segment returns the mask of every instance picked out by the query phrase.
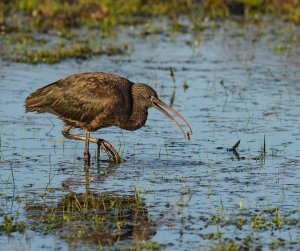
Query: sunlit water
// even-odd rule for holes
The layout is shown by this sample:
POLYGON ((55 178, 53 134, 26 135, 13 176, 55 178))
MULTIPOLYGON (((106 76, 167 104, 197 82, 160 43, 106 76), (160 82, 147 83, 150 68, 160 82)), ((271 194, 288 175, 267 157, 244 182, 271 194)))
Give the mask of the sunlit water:
MULTIPOLYGON (((1 62, 0 74, 1 168, 0 178, 1 186, 1 215, 14 215, 18 211, 20 220, 27 221, 24 209, 27 203, 39 200, 43 193, 49 201, 60 201, 60 194, 69 192, 63 188, 66 184, 73 192, 84 192, 86 187, 83 159, 83 142, 65 140, 61 134, 63 123, 53 115, 25 113, 23 105, 26 97, 30 92, 42 86, 77 72, 100 71, 116 73, 135 82, 144 82, 156 89, 160 98, 169 104, 174 88, 169 69, 173 66, 176 81, 174 108, 184 116, 194 130, 190 141, 185 141, 175 126, 156 110, 150 110, 146 126, 134 132, 123 131, 118 128, 109 128, 98 131, 92 136, 103 137, 119 149, 125 159, 125 163, 114 167, 109 167, 105 161, 98 168, 94 160, 90 170, 91 190, 95 192, 115 192, 119 194, 132 195, 139 189, 151 219, 156 225, 156 233, 148 238, 162 245, 166 249, 177 249, 188 250, 212 246, 219 241, 204 240, 204 234, 223 232, 223 238, 245 237, 252 231, 258 243, 267 246, 279 237, 288 242, 298 240, 300 232, 299 226, 276 230, 273 236, 267 231, 257 231, 251 230, 249 221, 241 231, 229 224, 224 226, 206 225, 210 216, 223 213, 229 217, 239 213, 242 207, 251 211, 278 208, 282 215, 293 210, 298 217, 300 178, 299 164, 300 148, 300 112, 299 29, 282 23, 275 29, 270 22, 259 25, 239 25, 230 21, 219 28, 207 28, 200 34, 183 33, 171 34, 165 32, 140 38, 138 28, 123 29, 125 36, 120 39, 129 42, 131 49, 127 55, 109 57, 104 56, 85 61, 68 60, 56 65, 30 65, 1 62), (238 148, 242 160, 236 159, 230 149, 238 139, 242 140, 238 148), (286 51, 275 53, 274 46, 283 44, 291 47, 288 56, 286 51), (265 136, 266 154, 264 159, 254 159, 262 154, 265 136), (106 168, 113 168, 112 172, 104 176, 106 168), (189 87, 184 91, 183 84, 185 80, 189 87), (19 196, 22 202, 17 202, 19 196)), ((0 235, 0 250, 83 249, 89 244, 79 245, 69 244, 54 233, 47 235, 27 229, 24 234, 0 235)), ((119 248, 132 245, 128 242, 115 243, 119 248)), ((91 145, 92 157, 95 157, 96 146, 91 145)), ((105 153, 100 158, 106 159, 105 153)))

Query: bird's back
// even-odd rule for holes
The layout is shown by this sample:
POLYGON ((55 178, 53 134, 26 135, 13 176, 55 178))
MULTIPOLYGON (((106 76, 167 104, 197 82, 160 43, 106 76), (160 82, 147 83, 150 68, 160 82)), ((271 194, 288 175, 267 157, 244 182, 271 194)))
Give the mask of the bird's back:
POLYGON ((48 112, 56 115, 63 119, 67 124, 82 128, 86 128, 93 131, 103 127, 112 126, 119 119, 124 119, 130 115, 132 107, 132 99, 131 90, 133 83, 126 79, 112 74, 106 73, 98 72, 96 73, 82 73, 73 75, 50 84, 37 90, 28 96, 25 101, 26 111, 31 112, 35 111, 40 113, 43 112, 48 112))

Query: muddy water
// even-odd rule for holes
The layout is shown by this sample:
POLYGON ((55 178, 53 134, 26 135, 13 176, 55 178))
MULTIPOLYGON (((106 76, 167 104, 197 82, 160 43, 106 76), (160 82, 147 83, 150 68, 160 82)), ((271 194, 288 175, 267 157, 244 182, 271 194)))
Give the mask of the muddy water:
MULTIPOLYGON (((143 225, 148 234, 143 240, 124 227, 126 234, 109 242, 102 241, 104 246, 120 248, 135 247, 138 240, 152 241, 167 249, 177 249, 186 250, 211 247, 232 240, 239 245, 246 236, 251 236, 250 246, 283 248, 289 246, 296 249, 300 233, 299 224, 300 173, 299 169, 300 89, 300 64, 299 29, 285 23, 241 24, 229 22, 213 27, 209 23, 203 32, 169 33, 167 28, 162 28, 162 32, 144 37, 139 36, 143 27, 124 29, 119 39, 127 42, 131 48, 130 53, 120 56, 94 58, 88 61, 67 61, 54 65, 32 65, 1 62, 0 75, 0 94, 1 140, 0 157, 1 215, 18 216, 18 221, 27 223, 24 233, 15 232, 10 235, 4 234, 0 236, 1 249, 36 250, 99 248, 100 243, 85 237, 68 238, 68 231, 61 228, 43 231, 42 223, 28 211, 34 205, 45 211, 41 204, 61 203, 61 195, 91 193, 130 198, 138 193, 142 201, 139 206, 151 222, 143 225), (98 166, 94 159, 87 178, 83 163, 83 143, 64 139, 61 133, 64 124, 54 116, 47 114, 25 114, 22 102, 28 94, 37 88, 74 73, 86 71, 102 71, 116 73, 136 82, 145 82, 156 89, 161 99, 169 103, 175 89, 174 108, 188 120, 194 132, 190 141, 185 141, 175 126, 156 110, 150 110, 146 126, 136 132, 127 132, 114 127, 95 132, 94 136, 103 137, 119 149, 126 162, 116 167, 103 161, 98 166), (241 158, 237 159, 230 149, 240 139, 238 151, 241 158), (169 70, 170 66, 174 69, 176 82, 174 87, 169 70), (236 222, 242 218, 246 220, 239 229, 236 222), (258 214, 263 225, 254 220, 258 214), (188 84, 188 89, 183 88, 184 81, 188 84), (278 245, 278 240, 284 240, 282 245, 278 245), (263 153, 264 137, 266 154, 263 153), (274 210, 275 214, 267 213, 274 210), (91 186, 86 186, 88 180, 91 186)), ((118 229, 114 227, 110 233, 118 236, 118 229)), ((139 220, 132 220, 131 225, 141 225, 139 220)), ((95 146, 92 146, 92 156, 95 157, 95 146)), ((101 157, 104 161, 107 157, 102 153, 101 157)))

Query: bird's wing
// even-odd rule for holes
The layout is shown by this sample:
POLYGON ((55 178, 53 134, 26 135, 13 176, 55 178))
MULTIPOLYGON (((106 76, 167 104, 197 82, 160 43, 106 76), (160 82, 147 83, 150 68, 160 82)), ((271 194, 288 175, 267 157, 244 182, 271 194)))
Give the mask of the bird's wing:
POLYGON ((56 114, 65 120, 77 121, 88 124, 96 118, 100 116, 103 121, 107 123, 107 126, 112 125, 115 116, 127 113, 129 108, 132 83, 125 79, 109 74, 98 73, 98 74, 87 73, 85 74, 77 74, 61 80, 40 89, 31 95, 38 103, 39 108, 34 110, 41 112, 48 112, 56 114))

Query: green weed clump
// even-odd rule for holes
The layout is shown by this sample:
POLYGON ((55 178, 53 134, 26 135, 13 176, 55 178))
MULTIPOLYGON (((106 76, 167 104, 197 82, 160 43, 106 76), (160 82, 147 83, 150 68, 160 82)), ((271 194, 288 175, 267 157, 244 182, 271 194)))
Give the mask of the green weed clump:
POLYGON ((93 56, 100 55, 110 55, 108 56, 115 55, 124 54, 127 49, 127 45, 123 44, 119 46, 107 46, 109 47, 92 46, 87 42, 81 43, 83 42, 74 42, 69 46, 62 46, 58 45, 52 49, 44 48, 23 48, 20 53, 13 52, 10 55, 10 59, 15 62, 38 63, 42 62, 43 63, 49 63, 47 64, 57 63, 65 59, 71 58, 82 59, 88 59, 93 56))
POLYGON ((18 221, 18 217, 16 217, 16 218, 5 215, 3 218, 3 221, 1 225, 0 226, 0 233, 4 233, 9 235, 10 234, 14 232, 24 232, 25 228, 25 222, 21 221, 18 221))
POLYGON ((42 30, 54 28, 71 27, 78 27, 82 25, 85 25, 101 27, 110 27, 124 22, 129 23, 135 22, 133 17, 140 16, 146 17, 164 15, 170 15, 178 13, 184 13, 190 10, 193 3, 191 0, 172 0, 168 1, 154 0, 137 0, 119 1, 107 0, 103 1, 93 0, 77 0, 71 1, 49 0, 16 0, 12 1, 8 1, 4 6, 4 16, 14 13, 19 15, 19 21, 24 22, 27 18, 27 24, 32 28, 34 27, 42 30))
POLYGON ((137 17, 142 17, 146 19, 150 17, 167 16, 173 19, 179 15, 184 15, 191 16, 192 11, 203 17, 225 17, 231 14, 240 14, 245 15, 258 14, 285 15, 286 18, 296 23, 300 23, 300 4, 299 0, 208 0, 201 1, 197 0, 172 0, 168 1, 156 0, 135 0, 121 1, 107 0, 103 1, 93 0, 74 0, 70 1, 50 0, 15 0, 11 1, 6 1, 0 5, 3 11, 0 16, 0 20, 10 27, 14 26, 17 29, 21 29, 36 28, 44 31, 56 28, 62 29, 67 27, 71 28, 87 25, 94 27, 102 27, 104 31, 118 24, 130 23, 133 24, 138 21, 137 17), (14 20, 17 18, 17 22, 10 23, 12 15, 14 20))
MULTIPOLYGON (((235 15, 245 16, 247 20, 253 18, 257 20, 264 15, 269 15, 292 21, 296 24, 300 24, 300 0, 202 0, 172 0, 168 1, 158 0, 129 0, 125 2, 118 0, 107 0, 103 1, 93 0, 14 0, 0 2, 0 37, 3 41, 0 51, 0 57, 5 60, 32 63, 56 63, 68 58, 89 58, 93 55, 100 55, 104 54, 111 55, 122 54, 128 48, 121 45, 114 45, 103 48, 101 39, 105 37, 111 37, 115 35, 117 26, 144 24, 151 24, 155 18, 165 17, 169 22, 169 29, 171 33, 182 32, 200 31, 204 29, 203 21, 214 18, 223 19, 235 15), (190 21, 189 25, 180 24, 180 17, 184 17, 190 21), (93 43, 84 44, 80 39, 85 38, 93 43), (80 31, 87 28, 88 31, 83 35, 80 31), (66 42, 68 46, 59 45, 66 42), (96 31, 98 39, 94 39, 96 31)), ((155 29, 149 28, 141 32, 142 37, 150 34, 161 33, 163 29, 159 27, 155 29)), ((277 47, 273 50, 280 51, 284 48, 277 47)))
POLYGON ((262 250, 265 243, 261 233, 270 237, 268 245, 272 251, 281 247, 293 247, 298 244, 297 239, 283 239, 281 236, 281 232, 299 225, 298 210, 292 210, 285 212, 281 211, 278 207, 261 208, 254 209, 244 207, 241 199, 239 205, 236 211, 231 211, 226 213, 225 209, 221 206, 217 211, 213 211, 209 219, 204 218, 205 223, 206 221, 205 227, 209 227, 216 226, 216 232, 210 232, 200 235, 205 240, 209 240, 216 243, 209 250, 262 250), (226 236, 228 229, 232 229, 234 233, 231 237, 226 236))
POLYGON ((203 7, 204 15, 210 17, 227 17, 233 14, 242 15, 247 17, 252 16, 268 15, 277 16, 291 21, 297 24, 300 24, 300 0, 207 0, 203 2, 203 7))
POLYGON ((144 203, 136 190, 135 195, 119 195, 111 193, 91 194, 93 193, 75 194, 63 195, 60 202, 50 205, 36 204, 28 206, 26 209, 27 217, 31 220, 33 229, 46 234, 55 234, 69 242, 86 242, 93 243, 97 245, 110 245, 117 241, 129 238, 137 242, 144 240, 148 240, 151 235, 156 232, 146 210, 144 203))

